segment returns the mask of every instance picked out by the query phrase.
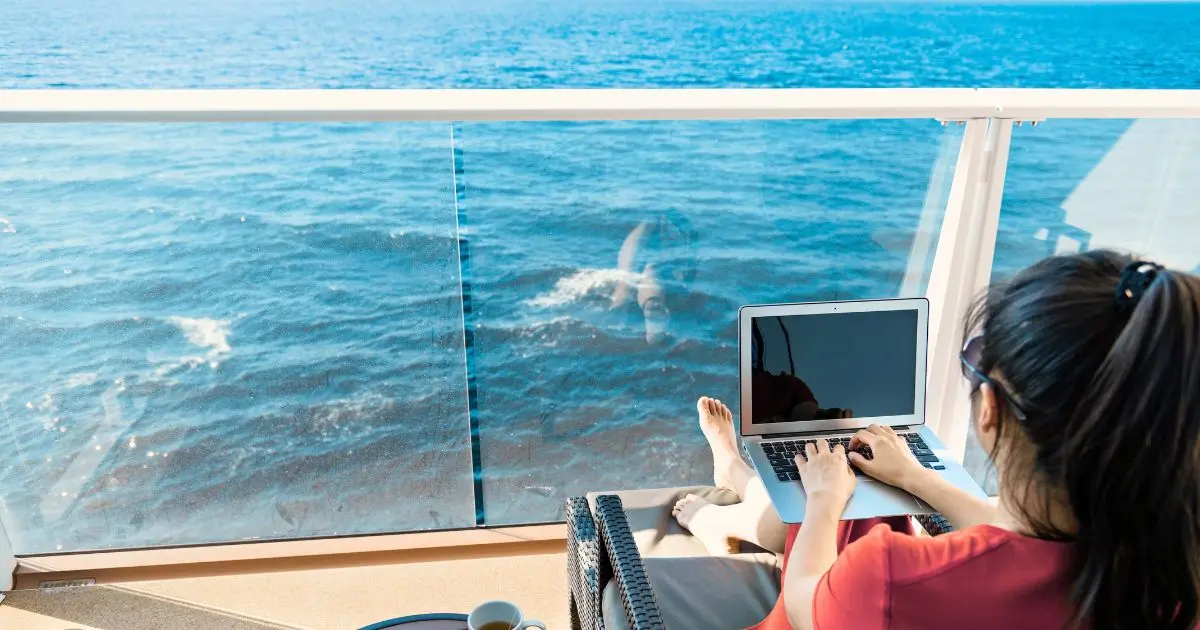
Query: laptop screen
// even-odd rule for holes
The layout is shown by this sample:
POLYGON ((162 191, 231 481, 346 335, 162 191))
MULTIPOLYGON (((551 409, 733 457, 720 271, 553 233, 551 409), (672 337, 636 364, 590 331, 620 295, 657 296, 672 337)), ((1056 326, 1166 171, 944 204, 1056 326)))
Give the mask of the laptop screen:
POLYGON ((886 310, 880 311, 751 317, 751 387, 753 424, 910 415, 915 413, 916 355, 918 348, 918 310, 886 310))

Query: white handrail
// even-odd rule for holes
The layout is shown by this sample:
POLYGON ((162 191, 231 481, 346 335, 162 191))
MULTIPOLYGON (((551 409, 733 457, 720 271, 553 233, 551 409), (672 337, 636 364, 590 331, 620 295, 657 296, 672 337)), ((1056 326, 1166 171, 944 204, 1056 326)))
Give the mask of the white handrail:
POLYGON ((492 121, 839 119, 935 118, 948 121, 991 117, 1022 120, 1057 118, 1200 118, 1200 90, 1107 90, 916 88, 912 89, 641 89, 477 90, 0 90, 0 123, 127 122, 243 122, 492 121))

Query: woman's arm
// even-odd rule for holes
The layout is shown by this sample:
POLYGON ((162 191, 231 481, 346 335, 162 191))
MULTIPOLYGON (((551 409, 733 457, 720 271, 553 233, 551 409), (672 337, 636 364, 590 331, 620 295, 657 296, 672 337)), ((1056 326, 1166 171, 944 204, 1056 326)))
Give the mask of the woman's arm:
POLYGON ((923 500, 944 516, 958 529, 991 522, 995 519, 996 509, 985 500, 974 496, 950 484, 934 471, 923 467, 913 456, 904 439, 900 437, 888 426, 872 425, 857 433, 851 441, 850 447, 852 451, 864 446, 871 448, 872 458, 868 460, 857 452, 850 453, 851 462, 864 472, 874 478, 907 491, 923 500))
POLYGON ((813 613, 812 606, 815 591, 820 581, 833 565, 837 558, 837 533, 840 516, 845 506, 844 500, 839 506, 834 506, 830 500, 810 500, 806 506, 805 520, 799 530, 787 560, 786 572, 782 579, 783 589, 782 595, 786 614, 791 626, 797 630, 813 630, 813 613))
POLYGON ((813 630, 812 602, 815 590, 822 577, 833 565, 837 558, 837 538, 838 522, 856 484, 855 476, 846 463, 845 449, 840 444, 831 450, 826 439, 819 439, 816 444, 808 443, 805 448, 805 455, 796 457, 796 463, 807 498, 805 517, 787 558, 786 572, 783 578, 784 589, 782 594, 786 615, 791 625, 798 630, 813 630))
POLYGON ((922 499, 940 513, 958 530, 975 525, 992 523, 996 516, 996 508, 985 500, 975 496, 951 484, 933 471, 920 467, 899 487, 922 499))

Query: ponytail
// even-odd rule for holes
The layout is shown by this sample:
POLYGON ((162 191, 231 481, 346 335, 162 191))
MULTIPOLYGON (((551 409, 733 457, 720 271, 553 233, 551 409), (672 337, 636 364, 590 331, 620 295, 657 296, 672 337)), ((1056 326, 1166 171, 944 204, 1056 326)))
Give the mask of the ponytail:
POLYGON ((1062 454, 1063 482, 1078 524, 1078 573, 1072 590, 1077 609, 1076 624, 1086 622, 1093 630, 1144 629, 1194 630, 1200 617, 1200 466, 1196 453, 1200 440, 1200 284, 1195 277, 1154 269, 1134 270, 1148 281, 1139 300, 1136 288, 1121 288, 1126 300, 1134 300, 1133 308, 1125 309, 1118 295, 1118 312, 1128 310, 1128 320, 1084 394, 1082 405, 1069 421, 1062 454))

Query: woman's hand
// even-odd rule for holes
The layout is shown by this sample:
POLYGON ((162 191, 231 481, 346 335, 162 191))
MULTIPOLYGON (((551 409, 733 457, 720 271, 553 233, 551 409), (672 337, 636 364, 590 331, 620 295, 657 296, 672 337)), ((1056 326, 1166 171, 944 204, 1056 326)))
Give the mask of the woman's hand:
POLYGON ((855 475, 847 463, 846 452, 843 446, 839 444, 831 450, 827 440, 821 438, 814 444, 809 442, 805 448, 807 459, 803 456, 797 456, 795 461, 810 507, 817 503, 835 512, 834 517, 839 517, 854 490, 856 483, 855 475))
POLYGON ((925 470, 912 454, 904 438, 900 437, 889 426, 871 425, 853 436, 850 445, 851 452, 849 456, 852 464, 874 479, 908 490, 913 480, 921 475, 925 470), (869 460, 862 453, 854 452, 864 447, 870 448, 872 456, 869 460))

